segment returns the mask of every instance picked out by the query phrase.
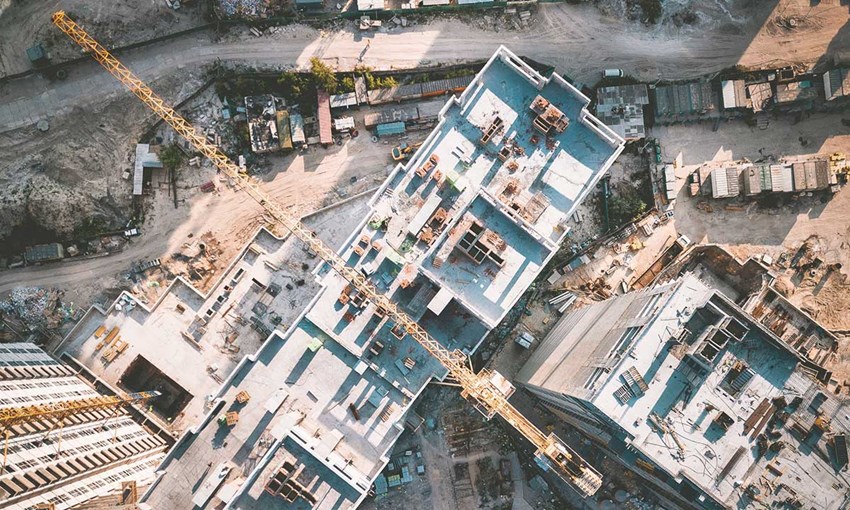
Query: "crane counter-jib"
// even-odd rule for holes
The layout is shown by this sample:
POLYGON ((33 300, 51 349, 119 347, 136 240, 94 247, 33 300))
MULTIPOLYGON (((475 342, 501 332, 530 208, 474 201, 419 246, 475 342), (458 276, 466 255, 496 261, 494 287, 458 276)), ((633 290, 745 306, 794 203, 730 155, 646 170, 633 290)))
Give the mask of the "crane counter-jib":
POLYGON ((476 374, 469 365, 467 357, 459 351, 446 349, 400 309, 386 296, 378 291, 363 274, 348 265, 342 257, 326 245, 297 219, 276 202, 248 177, 215 146, 209 143, 204 136, 198 135, 191 124, 182 117, 133 73, 62 11, 53 14, 53 23, 87 52, 175 130, 257 202, 282 226, 307 245, 333 269, 381 309, 424 348, 447 368, 452 379, 463 388, 462 395, 469 400, 487 417, 499 415, 536 446, 540 458, 545 458, 560 476, 572 483, 585 495, 593 495, 602 484, 599 474, 557 437, 551 434, 546 436, 517 410, 486 373, 476 374))

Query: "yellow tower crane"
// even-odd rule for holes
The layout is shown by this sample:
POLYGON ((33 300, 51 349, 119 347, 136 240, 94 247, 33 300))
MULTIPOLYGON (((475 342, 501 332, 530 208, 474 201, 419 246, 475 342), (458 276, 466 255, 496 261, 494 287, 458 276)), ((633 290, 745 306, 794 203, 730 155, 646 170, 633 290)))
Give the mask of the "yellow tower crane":
POLYGON ((4 436, 3 459, 2 469, 0 469, 0 476, 5 472, 8 449, 8 441, 11 436, 12 427, 29 423, 53 421, 51 422, 45 436, 58 427, 60 431, 60 445, 61 443, 61 433, 65 420, 70 416, 98 410, 112 410, 117 411, 127 405, 143 402, 161 395, 156 390, 115 396, 101 396, 57 402, 0 409, 0 431, 4 436))
POLYGON ((448 369, 451 381, 462 389, 461 395, 465 398, 488 419, 498 414, 532 443, 537 449, 538 460, 576 488, 584 496, 593 495, 602 485, 600 474, 554 434, 546 435, 510 404, 502 384, 505 380, 498 373, 486 370, 475 373, 472 369, 467 356, 459 350, 450 351, 434 339, 420 326, 402 311, 385 295, 379 292, 365 276, 355 269, 347 265, 344 259, 320 240, 316 234, 301 224, 300 220, 288 213, 248 177, 240 173, 241 168, 233 163, 215 145, 208 143, 205 137, 196 133, 192 125, 180 115, 116 58, 63 12, 59 11, 51 17, 54 24, 81 47, 201 153, 265 209, 269 216, 304 243, 327 264, 367 298, 448 369))

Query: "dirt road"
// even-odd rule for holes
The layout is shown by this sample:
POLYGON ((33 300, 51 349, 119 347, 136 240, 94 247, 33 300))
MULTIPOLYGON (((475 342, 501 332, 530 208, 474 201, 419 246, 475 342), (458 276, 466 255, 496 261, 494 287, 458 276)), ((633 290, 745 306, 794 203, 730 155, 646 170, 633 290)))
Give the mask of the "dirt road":
MULTIPOLYGON (((619 67, 642 79, 678 79, 707 74, 738 64, 754 68, 788 62, 814 63, 848 41, 846 6, 839 6, 839 0, 825 0, 811 9, 804 0, 760 2, 756 7, 730 8, 736 13, 712 12, 695 27, 657 27, 649 29, 634 23, 604 16, 591 5, 541 4, 531 25, 520 30, 496 32, 454 20, 441 20, 389 32, 367 34, 371 42, 362 62, 377 69, 404 68, 437 63, 447 64, 489 57, 499 44, 505 44, 515 52, 549 64, 583 82, 594 82, 600 68, 619 67), (799 12, 804 22, 795 30, 782 29, 774 20, 799 12)), ((200 67, 218 60, 262 67, 304 67, 314 55, 342 69, 349 69, 358 63, 367 41, 350 23, 340 30, 327 32, 300 25, 286 26, 280 33, 258 38, 239 32, 213 43, 210 33, 196 34, 129 52, 121 58, 144 79, 151 80, 165 74, 196 72, 200 67)), ((119 91, 121 86, 93 63, 76 66, 66 81, 52 84, 39 77, 20 79, 0 88, 0 131, 31 124, 38 120, 94 104, 119 91)), ((49 12, 38 13, 49 24, 49 12)), ((735 5, 749 2, 727 2, 735 5)))

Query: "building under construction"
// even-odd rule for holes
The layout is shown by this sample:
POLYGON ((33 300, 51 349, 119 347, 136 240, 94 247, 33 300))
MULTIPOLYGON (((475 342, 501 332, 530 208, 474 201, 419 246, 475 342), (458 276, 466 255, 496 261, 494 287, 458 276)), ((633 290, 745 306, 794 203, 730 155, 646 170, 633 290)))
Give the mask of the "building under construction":
POLYGON ((130 503, 139 492, 153 481, 155 470, 164 457, 169 442, 144 426, 139 411, 114 403, 128 400, 113 396, 104 397, 76 370, 56 360, 34 344, 28 343, 0 344, 0 441, 4 441, 2 466, 0 470, 0 507, 10 510, 67 509, 109 494, 116 494, 119 500, 130 503), (57 413, 63 408, 76 410, 57 413))
POLYGON ((670 283, 637 291, 570 312, 561 319, 520 372, 517 380, 564 420, 580 428, 645 477, 675 495, 683 506, 709 509, 780 508, 845 509, 850 501, 846 435, 850 432, 850 406, 815 379, 806 359, 794 348, 738 306, 734 301, 690 272, 670 283))
MULTIPOLYGON (((140 500, 149 508, 354 508, 362 501, 389 460, 389 452, 403 430, 411 407, 431 379, 445 379, 449 370, 368 294, 322 264, 316 270, 322 288, 289 328, 280 327, 291 287, 286 280, 290 245, 263 232, 246 248, 205 296, 180 279, 150 308, 125 295, 107 311, 92 309, 68 338, 62 349, 104 378, 128 385, 154 376, 174 402, 187 395, 188 402, 169 411, 189 427, 158 469, 158 481, 140 500), (101 325, 119 329, 125 351, 107 357, 89 335, 101 325), (262 344, 253 348, 257 333, 264 335, 262 344), (234 352, 247 354, 236 364, 234 352)), ((500 48, 460 97, 450 99, 440 113, 438 125, 410 161, 398 166, 372 199, 369 213, 339 252, 346 262, 446 349, 470 354, 513 306, 548 261, 567 232, 567 220, 623 149, 624 141, 586 111, 589 100, 557 75, 544 78, 505 48, 500 48)), ((494 373, 500 391, 509 397, 514 387, 494 373)), ((588 477, 597 481, 600 476, 587 466, 588 477)))

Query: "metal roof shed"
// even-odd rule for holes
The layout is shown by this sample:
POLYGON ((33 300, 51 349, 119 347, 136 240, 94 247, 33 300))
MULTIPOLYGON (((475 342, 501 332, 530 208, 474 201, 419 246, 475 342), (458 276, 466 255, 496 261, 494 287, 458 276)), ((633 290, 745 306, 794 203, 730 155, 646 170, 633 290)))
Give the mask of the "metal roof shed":
POLYGON ((149 168, 164 168, 156 152, 151 152, 149 144, 136 144, 133 181, 133 195, 143 195, 144 169, 149 168))
POLYGON ((726 170, 722 168, 716 168, 712 170, 711 174, 712 194, 713 198, 724 198, 730 195, 728 187, 726 170))
POLYGON ((385 8, 384 0, 357 0, 357 6, 359 11, 380 10, 386 9, 385 8))
POLYGON ((355 127, 355 121, 353 117, 341 117, 343 118, 334 119, 334 130, 339 131, 353 130, 355 127))
POLYGON ((50 244, 45 244, 28 247, 25 250, 25 260, 30 263, 58 260, 64 258, 64 249, 62 245, 58 243, 48 243, 50 244))
POLYGON ((761 185, 761 172, 759 168, 751 166, 743 170, 744 180, 744 193, 748 196, 758 195, 762 190, 761 185))
POLYGON ((843 96, 850 95, 850 70, 843 68, 834 69, 824 73, 823 77, 825 96, 826 100, 833 100, 843 96))
POLYGON ((319 127, 320 143, 324 145, 328 145, 333 144, 332 129, 332 119, 330 109, 330 99, 328 93, 323 89, 317 90, 318 104, 317 114, 319 127))
POLYGON ((47 53, 46 51, 41 43, 38 43, 26 49, 26 54, 28 58, 31 63, 39 63, 46 62, 48 59, 47 53))
POLYGON ((330 96, 330 105, 331 109, 338 108, 345 108, 359 105, 358 101, 357 96, 355 92, 349 92, 351 93, 339 94, 330 96))
POLYGON ((726 168, 726 179, 729 197, 734 197, 740 195, 740 175, 739 168, 736 166, 726 168))
POLYGON ((791 165, 782 165, 774 164, 776 165, 771 165, 770 170, 772 186, 772 191, 777 192, 793 192, 793 173, 791 165))
POLYGON ((406 130, 404 122, 394 122, 377 125, 376 132, 377 136, 383 136, 399 134, 403 134, 406 130))
POLYGON ((760 185, 761 191, 772 191, 772 180, 770 166, 768 165, 760 165, 759 167, 760 185))
POLYGON ((747 107, 746 88, 745 80, 728 80, 722 82, 721 88, 722 90, 722 98, 723 108, 727 109, 747 107))

